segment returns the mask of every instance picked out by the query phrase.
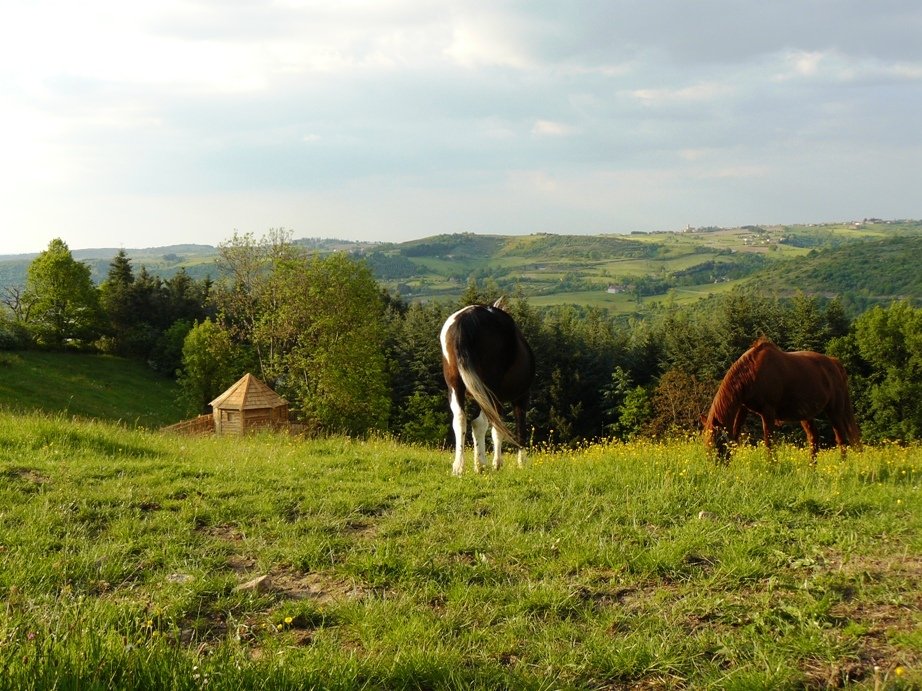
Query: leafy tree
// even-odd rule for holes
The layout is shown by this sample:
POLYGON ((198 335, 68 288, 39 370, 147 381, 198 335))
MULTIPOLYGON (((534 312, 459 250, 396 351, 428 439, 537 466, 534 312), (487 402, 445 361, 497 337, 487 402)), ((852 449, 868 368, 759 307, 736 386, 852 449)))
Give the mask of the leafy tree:
POLYGON ((231 240, 219 246, 219 268, 227 280, 212 291, 211 300, 222 323, 235 341, 253 350, 263 380, 274 380, 277 376, 278 360, 293 347, 295 335, 291 325, 279 319, 284 291, 279 284, 276 268, 284 262, 296 261, 303 258, 303 252, 290 243, 290 232, 282 229, 272 229, 266 236, 258 240, 251 234, 234 234, 231 240))
POLYGON ((650 402, 650 416, 643 428, 649 433, 658 436, 690 433, 698 428, 700 415, 708 410, 718 385, 716 381, 701 381, 692 374, 678 369, 669 369, 661 376, 652 394, 650 402))
POLYGON ((619 426, 621 434, 624 438, 632 438, 640 433, 650 418, 651 414, 651 406, 647 390, 639 385, 628 391, 622 404, 619 409, 620 415, 619 426))
POLYGON ((186 338, 195 324, 191 322, 180 319, 175 322, 159 336, 150 353, 148 363, 156 371, 172 376, 178 375, 183 365, 183 350, 186 338))
POLYGON ((30 339, 29 334, 24 325, 19 321, 15 319, 10 319, 4 314, 0 314, 0 350, 16 350, 27 347, 30 339))
POLYGON ((207 412, 209 403, 236 380, 241 376, 242 353, 233 343, 228 332, 217 323, 207 318, 202 322, 196 324, 185 337, 182 349, 182 360, 183 368, 178 378, 180 390, 180 399, 188 413, 194 415, 207 412))
POLYGON ((832 343, 831 351, 842 360, 849 374, 851 389, 864 436, 868 439, 910 441, 922 439, 922 309, 913 308, 907 301, 900 301, 886 307, 876 306, 856 319, 851 334, 832 343))
POLYGON ((66 243, 59 239, 54 239, 49 244, 48 248, 37 256, 29 266, 25 291, 26 301, 32 304, 29 319, 29 326, 37 341, 41 344, 60 349, 67 345, 83 346, 93 341, 98 334, 100 312, 97 291, 92 282, 90 268, 74 259, 66 243))
POLYGON ((324 257, 286 261, 276 266, 274 279, 280 298, 276 325, 285 325, 292 337, 292 347, 273 362, 281 387, 295 396, 307 421, 327 430, 361 434, 373 429, 385 429, 388 421, 390 401, 384 352, 383 305, 380 292, 368 268, 340 252, 324 257))

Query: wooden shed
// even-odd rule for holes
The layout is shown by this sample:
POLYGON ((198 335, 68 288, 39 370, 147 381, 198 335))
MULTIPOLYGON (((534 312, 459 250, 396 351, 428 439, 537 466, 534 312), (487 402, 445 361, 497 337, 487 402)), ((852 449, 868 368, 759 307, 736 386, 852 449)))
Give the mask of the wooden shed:
POLYGON ((285 427, 288 422, 288 402, 259 379, 248 373, 212 402, 215 433, 238 435, 257 429, 285 427))

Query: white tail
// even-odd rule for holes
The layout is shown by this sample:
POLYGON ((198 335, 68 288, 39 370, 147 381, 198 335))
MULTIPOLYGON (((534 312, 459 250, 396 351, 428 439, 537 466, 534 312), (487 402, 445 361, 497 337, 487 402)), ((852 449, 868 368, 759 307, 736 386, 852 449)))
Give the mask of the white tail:
POLYGON ((458 370, 467 391, 485 414, 490 423, 501 435, 504 439, 521 449, 521 445, 503 421, 495 396, 476 373, 466 363, 463 358, 459 357, 458 364, 458 370))

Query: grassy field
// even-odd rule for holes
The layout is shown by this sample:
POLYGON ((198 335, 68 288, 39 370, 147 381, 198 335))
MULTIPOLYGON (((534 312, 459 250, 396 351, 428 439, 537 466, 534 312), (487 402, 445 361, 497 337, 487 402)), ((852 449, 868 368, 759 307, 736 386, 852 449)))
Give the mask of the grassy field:
POLYGON ((844 460, 827 451, 811 471, 804 450, 782 447, 772 464, 759 449, 741 449, 728 469, 712 466, 697 441, 594 445, 571 451, 536 451, 528 468, 451 478, 449 452, 400 445, 388 440, 307 440, 270 434, 242 439, 177 437, 127 426, 0 411, 0 686, 19 689, 458 688, 566 689, 665 688, 920 688, 922 681, 922 448, 868 448, 844 460))
POLYGON ((17 353, 0 352, 0 408, 21 411, 45 411, 85 418, 119 421, 125 424, 156 428, 179 421, 183 412, 176 402, 178 391, 175 381, 157 374, 143 363, 123 358, 85 354, 25 351, 17 353))

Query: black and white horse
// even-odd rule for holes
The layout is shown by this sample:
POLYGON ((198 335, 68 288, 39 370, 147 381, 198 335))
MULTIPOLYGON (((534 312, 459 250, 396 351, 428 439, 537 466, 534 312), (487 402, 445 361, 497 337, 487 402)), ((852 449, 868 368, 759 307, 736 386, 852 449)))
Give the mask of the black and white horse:
POLYGON ((454 475, 461 475, 463 468, 463 451, 467 422, 465 411, 465 393, 469 394, 479 409, 471 424, 474 453, 474 470, 479 473, 485 461, 485 430, 492 425, 494 470, 501 466, 501 443, 505 439, 518 446, 518 466, 523 466, 526 440, 525 419, 530 387, 535 373, 534 357, 530 347, 510 315, 501 308, 503 297, 491 306, 479 305, 467 306, 448 317, 440 332, 444 376, 449 389, 455 439, 454 475), (514 436, 503 422, 501 405, 506 402, 512 402, 516 426, 514 436))

